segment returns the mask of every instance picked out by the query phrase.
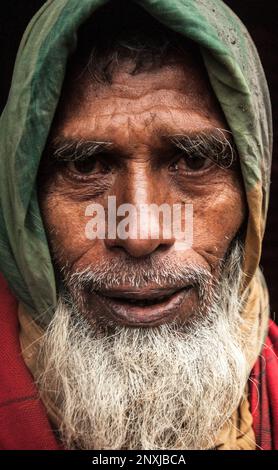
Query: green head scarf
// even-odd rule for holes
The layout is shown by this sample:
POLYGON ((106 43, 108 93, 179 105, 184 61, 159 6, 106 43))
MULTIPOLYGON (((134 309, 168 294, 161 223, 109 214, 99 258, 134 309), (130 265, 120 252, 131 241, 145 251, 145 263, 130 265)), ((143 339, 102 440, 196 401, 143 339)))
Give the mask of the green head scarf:
MULTIPOLYGON (((14 293, 35 319, 41 318, 46 325, 52 317, 57 300, 54 272, 36 193, 36 178, 39 165, 61 92, 68 58, 76 49, 78 28, 101 6, 108 0, 48 0, 31 21, 23 37, 17 56, 9 97, 0 122, 0 268, 14 293)), ((141 5, 147 12, 169 28, 187 37, 199 45, 212 87, 224 113, 238 150, 249 210, 245 249, 243 293, 250 293, 250 287, 255 277, 259 286, 265 288, 264 280, 258 269, 268 203, 272 142, 271 111, 268 90, 263 70, 254 45, 246 29, 232 11, 221 0, 136 0, 137 4, 141 5)))

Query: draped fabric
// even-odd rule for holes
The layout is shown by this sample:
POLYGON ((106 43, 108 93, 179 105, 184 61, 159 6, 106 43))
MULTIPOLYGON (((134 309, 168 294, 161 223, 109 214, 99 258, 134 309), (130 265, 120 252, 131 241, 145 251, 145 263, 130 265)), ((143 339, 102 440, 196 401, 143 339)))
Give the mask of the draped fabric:
POLYGON ((0 366, 0 450, 59 450, 59 445, 51 429, 45 408, 39 398, 37 390, 33 382, 33 379, 22 358, 19 340, 19 329, 17 313, 18 303, 16 299, 10 292, 6 283, 1 275, 0 276, 0 366))
POLYGON ((257 439, 257 443, 262 449, 267 450, 278 449, 278 388, 277 384, 278 370, 278 326, 272 321, 270 321, 269 332, 264 347, 260 356, 257 360, 250 376, 250 404, 253 417, 253 426, 257 439))

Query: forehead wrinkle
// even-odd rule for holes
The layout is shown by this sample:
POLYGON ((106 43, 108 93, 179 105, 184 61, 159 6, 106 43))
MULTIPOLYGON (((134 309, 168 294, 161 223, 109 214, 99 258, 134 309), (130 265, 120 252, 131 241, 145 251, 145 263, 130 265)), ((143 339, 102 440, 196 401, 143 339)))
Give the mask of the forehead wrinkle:
MULTIPOLYGON (((119 71, 119 78, 122 82, 118 84, 104 85, 96 84, 89 81, 87 82, 83 80, 74 87, 66 87, 67 95, 66 102, 73 99, 75 111, 79 108, 82 114, 84 111, 84 104, 87 109, 90 102, 95 106, 96 103, 101 101, 106 102, 111 100, 112 95, 114 100, 122 100, 122 104, 128 102, 136 107, 138 102, 141 107, 145 100, 151 100, 152 103, 156 97, 157 102, 166 104, 170 94, 170 102, 175 101, 177 105, 181 103, 188 106, 196 108, 204 107, 210 109, 216 100, 207 80, 202 76, 194 78, 191 74, 186 74, 178 66, 167 72, 164 67, 156 74, 150 72, 133 77, 119 71)), ((135 108, 132 112, 136 112, 135 108)))
POLYGON ((179 110, 175 111, 168 108, 162 107, 159 109, 152 106, 148 111, 143 110, 139 113, 133 113, 125 111, 111 114, 105 113, 94 117, 94 122, 91 123, 85 118, 75 123, 73 127, 72 121, 66 122, 64 127, 60 128, 63 134, 67 137, 82 138, 90 140, 103 140, 112 141, 120 146, 131 142, 131 133, 137 142, 146 142, 156 136, 160 137, 164 132, 159 129, 163 128, 166 129, 166 133, 180 133, 203 131, 207 128, 219 127, 222 123, 216 122, 212 119, 200 116, 197 112, 190 112, 179 110))

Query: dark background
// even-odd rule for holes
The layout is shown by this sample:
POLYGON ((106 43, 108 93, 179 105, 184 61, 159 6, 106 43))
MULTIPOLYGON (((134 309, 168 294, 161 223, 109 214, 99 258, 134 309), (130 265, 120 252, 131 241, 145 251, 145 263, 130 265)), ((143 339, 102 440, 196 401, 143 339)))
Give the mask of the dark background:
MULTIPOLYGON (((278 0, 225 0, 227 4, 233 9, 246 25, 258 49, 264 67, 270 90, 273 107, 274 137, 274 149, 269 213, 267 227, 263 247, 263 254, 261 263, 269 288, 272 317, 277 319, 278 305, 278 217, 277 213, 278 205, 278 163, 277 159, 278 147, 278 135, 275 124, 278 118, 278 0)), ((1 3, 0 13, 0 112, 5 104, 10 84, 15 57, 20 40, 26 26, 33 15, 45 1, 43 0, 8 0, 1 3)))

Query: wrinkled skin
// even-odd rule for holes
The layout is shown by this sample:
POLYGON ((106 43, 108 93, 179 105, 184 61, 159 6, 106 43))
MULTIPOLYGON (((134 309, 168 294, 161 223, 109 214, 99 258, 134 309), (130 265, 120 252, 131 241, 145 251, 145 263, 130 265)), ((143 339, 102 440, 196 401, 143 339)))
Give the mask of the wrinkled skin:
MULTIPOLYGON (((143 72, 133 76, 129 74, 129 62, 123 63, 115 74, 111 85, 92 83, 88 77, 83 77, 78 80, 67 79, 52 129, 51 138, 78 139, 113 142, 113 149, 96 161, 92 171, 86 174, 84 179, 80 181, 80 174, 72 163, 46 169, 40 188, 40 204, 53 255, 59 268, 66 266, 69 273, 80 270, 104 260, 128 258, 130 262, 152 258, 158 264, 166 256, 173 261, 188 264, 194 263, 209 270, 216 279, 219 264, 246 217, 246 206, 240 171, 237 165, 225 170, 208 160, 203 168, 192 171, 178 153, 172 151, 162 135, 209 132, 216 128, 227 129, 227 124, 211 89, 205 72, 200 63, 189 56, 187 60, 163 66, 158 70, 143 72), (85 208, 92 202, 97 202, 106 206, 108 195, 117 195, 117 205, 125 203, 137 204, 144 203, 193 203, 194 215, 193 247, 184 251, 176 251, 174 238, 144 239, 88 240, 85 235, 85 208)), ((113 318, 120 323, 142 326, 150 319, 149 326, 171 321, 174 318, 184 321, 198 305, 199 299, 194 286, 176 311, 171 313, 152 318, 150 309, 141 311, 137 319, 127 315, 125 320, 113 318)), ((92 315, 101 314, 109 318, 109 312, 93 293, 87 300, 92 315)), ((142 289, 145 294, 157 292, 153 285, 142 289)), ((123 286, 124 292, 129 291, 128 286, 123 286)))

